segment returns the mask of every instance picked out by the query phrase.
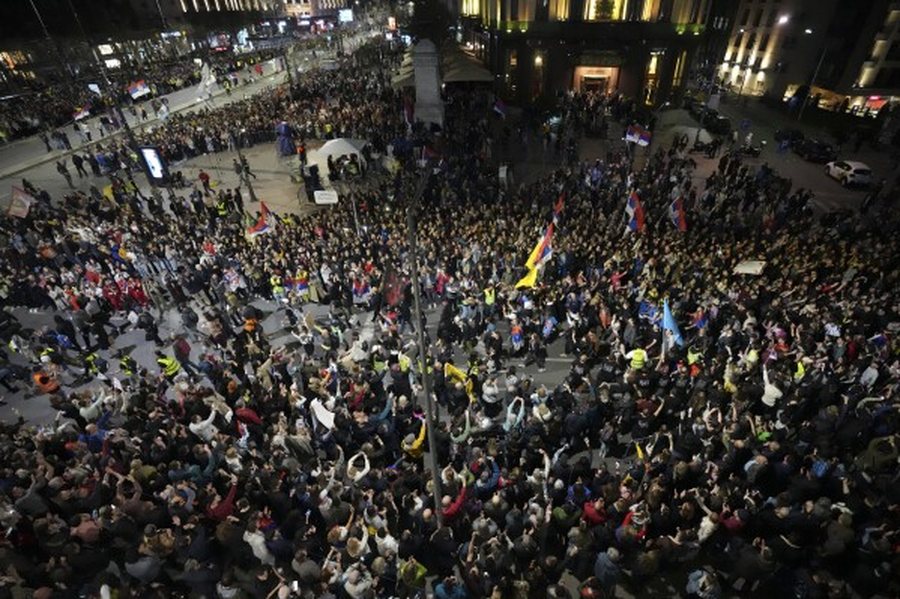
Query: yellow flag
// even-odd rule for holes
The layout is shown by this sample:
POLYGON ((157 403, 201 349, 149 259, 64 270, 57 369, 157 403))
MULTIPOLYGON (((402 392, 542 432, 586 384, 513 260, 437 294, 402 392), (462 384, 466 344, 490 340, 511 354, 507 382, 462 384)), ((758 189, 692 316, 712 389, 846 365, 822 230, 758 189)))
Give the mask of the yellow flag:
POLYGON ((445 376, 461 383, 465 383, 467 381, 467 377, 465 373, 453 365, 449 363, 445 363, 444 368, 444 372, 445 376))
POLYGON ((528 273, 515 284, 516 289, 527 288, 533 288, 537 281, 538 270, 535 266, 531 268, 529 268, 528 273))

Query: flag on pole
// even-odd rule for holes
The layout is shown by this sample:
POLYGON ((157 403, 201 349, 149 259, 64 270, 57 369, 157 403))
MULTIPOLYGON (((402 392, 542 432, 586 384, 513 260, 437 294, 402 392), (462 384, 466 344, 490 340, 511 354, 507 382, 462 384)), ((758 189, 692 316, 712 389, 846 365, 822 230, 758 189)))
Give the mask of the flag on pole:
POLYGON ((669 209, 670 217, 671 221, 675 228, 682 232, 687 231, 687 225, 684 207, 684 201, 681 195, 671 202, 669 209))
POLYGON ((565 206, 565 192, 562 192, 559 196, 554 206, 553 211, 553 220, 554 224, 558 224, 559 215, 560 216, 564 210, 565 206))
POLYGON ((35 198, 30 194, 20 188, 13 186, 11 193, 11 199, 7 213, 11 216, 19 218, 26 218, 29 213, 31 205, 36 202, 35 198))
POLYGON ((495 102, 493 106, 493 111, 499 115, 500 117, 505 119, 507 115, 507 107, 503 101, 498 98, 495 102))
POLYGON ((267 232, 270 229, 268 221, 270 211, 264 202, 260 202, 260 215, 255 224, 247 229, 247 235, 254 236, 267 232))
POLYGON ((528 274, 524 277, 516 284, 516 288, 532 287, 536 284, 538 271, 539 267, 546 263, 552 257, 552 237, 554 229, 554 224, 550 222, 541 238, 531 252, 525 264, 528 274))
POLYGON ((90 104, 85 105, 77 108, 73 113, 73 120, 77 121, 81 120, 90 116, 90 104))
POLYGON ((644 213, 640 199, 637 193, 633 191, 630 195, 626 204, 627 229, 634 232, 642 232, 645 225, 645 218, 644 213))
POLYGON ((139 80, 129 84, 128 89, 129 93, 133 99, 137 99, 151 93, 149 87, 144 80, 139 80))
POLYGON ((665 298, 663 308, 663 319, 662 323, 664 332, 669 334, 670 338, 679 346, 684 346, 684 341, 677 324, 671 311, 667 300, 665 298))
POLYGON ((625 140, 628 142, 635 143, 639 146, 647 146, 650 144, 652 137, 652 133, 638 125, 629 125, 626 130, 625 140))

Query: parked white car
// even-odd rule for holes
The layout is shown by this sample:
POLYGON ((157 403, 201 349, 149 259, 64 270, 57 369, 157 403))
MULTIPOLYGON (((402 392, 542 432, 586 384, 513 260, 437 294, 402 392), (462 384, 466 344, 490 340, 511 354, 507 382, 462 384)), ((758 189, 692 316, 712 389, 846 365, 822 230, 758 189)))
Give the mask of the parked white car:
POLYGON ((853 185, 853 186, 867 187, 871 182, 872 175, 871 170, 866 164, 854 161, 834 161, 826 164, 825 169, 826 174, 840 182, 845 187, 853 185))

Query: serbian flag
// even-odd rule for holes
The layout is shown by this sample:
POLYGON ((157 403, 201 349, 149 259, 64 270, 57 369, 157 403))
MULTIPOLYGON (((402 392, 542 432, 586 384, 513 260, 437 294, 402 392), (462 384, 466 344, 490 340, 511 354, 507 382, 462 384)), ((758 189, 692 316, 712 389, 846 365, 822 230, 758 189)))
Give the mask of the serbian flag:
POLYGON ((552 237, 554 230, 554 226, 551 222, 545 230, 544 234, 533 249, 526 262, 526 268, 535 268, 543 264, 551 258, 552 254, 552 237))
POLYGON ((498 98, 495 102, 493 106, 493 111, 499 115, 500 117, 505 119, 507 115, 507 107, 503 101, 498 98))
POLYGON ((565 204, 565 192, 562 192, 554 205, 553 212, 553 223, 558 224, 559 215, 560 216, 564 210, 565 204))
POLYGON ((81 120, 90 116, 90 105, 86 105, 76 109, 73 113, 73 120, 77 121, 81 120))
POLYGON ((642 232, 645 225, 645 219, 644 212, 638 194, 633 191, 630 195, 626 204, 627 229, 634 232, 642 232))
POLYGON ((299 271, 294 281, 296 291, 301 294, 306 294, 309 290, 309 279, 308 274, 304 271, 299 271))
POLYGON ((648 146, 652 138, 652 133, 638 125, 629 125, 626 130, 625 140, 628 142, 635 143, 639 146, 648 146))
POLYGON ((554 229, 554 224, 550 223, 547 227, 543 235, 531 252, 525 264, 528 273, 516 283, 516 288, 533 288, 537 281, 538 269, 552 257, 552 237, 554 229))
POLYGON ((255 224, 247 229, 247 234, 251 236, 255 236, 269 231, 269 226, 268 219, 270 212, 264 202, 260 202, 260 216, 255 224))
POLYGON ((139 80, 129 84, 128 89, 129 93, 133 99, 137 99, 151 93, 149 87, 144 80, 139 80))
POLYGON ((367 278, 363 278, 354 280, 352 287, 352 292, 355 297, 359 299, 367 296, 370 290, 369 284, 367 278))
POLYGON ((684 207, 683 197, 680 196, 672 201, 669 208, 670 219, 675 228, 682 232, 687 231, 687 225, 684 207))

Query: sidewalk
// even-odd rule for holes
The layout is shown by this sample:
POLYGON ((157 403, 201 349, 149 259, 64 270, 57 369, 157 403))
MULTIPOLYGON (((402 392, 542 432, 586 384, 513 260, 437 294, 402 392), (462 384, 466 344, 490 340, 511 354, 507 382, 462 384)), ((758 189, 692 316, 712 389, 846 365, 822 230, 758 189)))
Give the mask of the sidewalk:
MULTIPOLYGON (((72 143, 72 150, 54 150, 47 152, 44 143, 36 136, 22 139, 0 148, 0 179, 10 178, 37 166, 66 157, 86 147, 123 134, 122 128, 101 138, 93 137, 91 142, 83 145, 71 125, 59 129, 65 131, 72 143)), ((270 85, 280 83, 284 78, 285 71, 277 69, 276 60, 271 60, 264 63, 264 75, 253 82, 233 90, 230 95, 221 87, 216 88, 209 103, 214 106, 228 103, 266 90, 270 85)), ((171 114, 196 108, 198 104, 195 85, 167 95, 171 114)), ((122 109, 128 123, 136 132, 144 127, 158 124, 159 120, 155 116, 143 121, 132 116, 129 111, 122 109)), ((88 123, 95 135, 100 129, 99 117, 91 117, 81 122, 88 123)))

